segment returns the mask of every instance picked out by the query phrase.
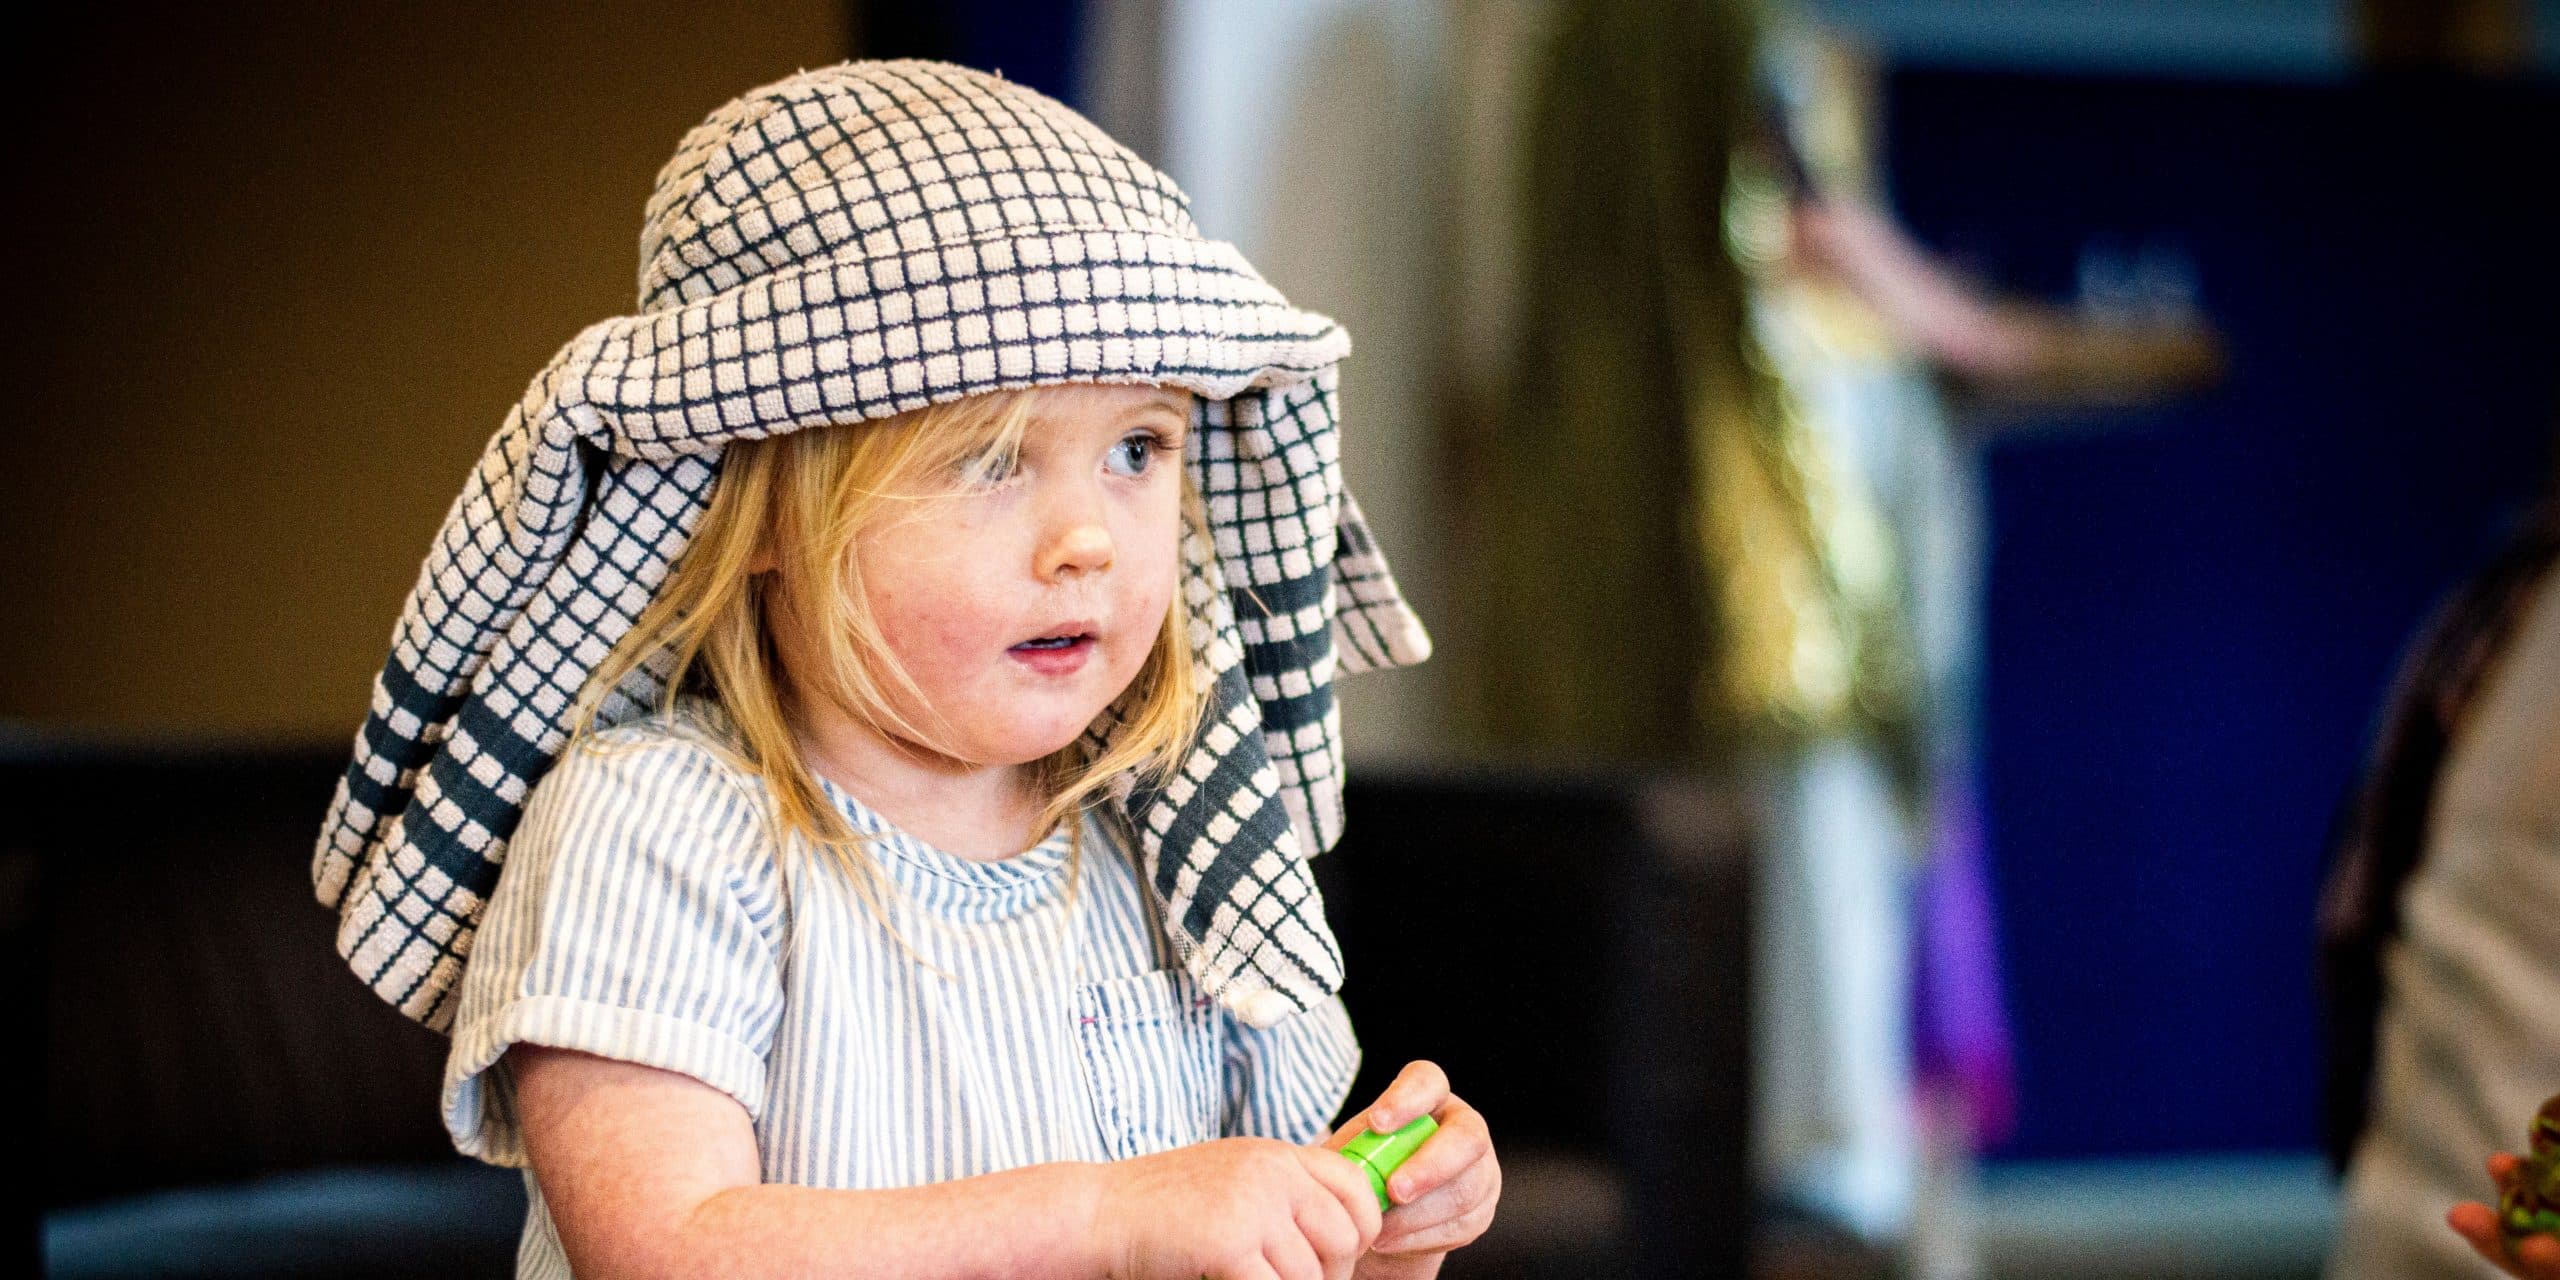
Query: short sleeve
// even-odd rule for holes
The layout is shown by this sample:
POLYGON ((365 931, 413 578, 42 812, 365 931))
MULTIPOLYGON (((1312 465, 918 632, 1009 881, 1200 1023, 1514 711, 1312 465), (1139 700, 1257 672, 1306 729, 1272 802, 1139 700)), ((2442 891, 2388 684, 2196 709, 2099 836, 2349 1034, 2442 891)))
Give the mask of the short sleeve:
POLYGON ((763 1109, 767 1053, 782 1011, 778 891, 756 789, 717 754, 679 735, 638 725, 580 741, 533 787, 463 975, 442 1098, 445 1123, 459 1151, 494 1164, 522 1167, 526 1157, 503 1052, 518 1042, 566 1048, 690 1075, 736 1098, 752 1117, 763 1109))
POLYGON ((1226 1013, 1225 1039, 1223 1136, 1259 1136, 1305 1145, 1326 1136, 1349 1093, 1360 1062, 1360 1050, 1341 998, 1336 996, 1317 1007, 1285 1019, 1268 1028, 1255 1029, 1226 1013))

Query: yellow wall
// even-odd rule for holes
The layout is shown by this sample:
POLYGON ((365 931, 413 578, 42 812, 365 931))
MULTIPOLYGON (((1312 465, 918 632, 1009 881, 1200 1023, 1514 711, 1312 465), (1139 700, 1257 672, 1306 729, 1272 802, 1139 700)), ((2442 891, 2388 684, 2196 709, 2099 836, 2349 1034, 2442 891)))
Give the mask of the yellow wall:
POLYGON ((796 2, 635 7, 546 3, 449 6, 282 5, 253 20, 189 16, 86 18, 49 38, 19 92, 16 202, 41 230, 13 245, 11 363, 20 370, 0 473, 0 721, 115 735, 352 735, 429 539, 481 448, 533 373, 584 323, 631 309, 640 214, 652 177, 685 129, 739 90, 845 56, 845 5, 796 2))

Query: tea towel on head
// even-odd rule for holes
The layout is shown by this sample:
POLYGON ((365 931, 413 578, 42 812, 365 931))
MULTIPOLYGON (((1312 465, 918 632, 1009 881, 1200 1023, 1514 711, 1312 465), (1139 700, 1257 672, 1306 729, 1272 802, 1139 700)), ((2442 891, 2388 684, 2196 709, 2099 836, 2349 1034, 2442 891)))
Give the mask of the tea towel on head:
MULTIPOLYGON (((1001 78, 939 63, 856 62, 799 74, 729 102, 686 136, 647 203, 637 313, 595 323, 561 349, 509 413, 448 513, 410 593, 314 853, 315 892, 339 912, 338 950, 375 993, 430 1028, 449 1027, 454 987, 528 792, 567 746, 576 694, 665 580, 708 506, 726 442, 870 419, 984 392, 1078 381, 1182 386, 1198 397, 1188 468, 1210 512, 1208 536, 1185 535, 1183 588, 1194 609, 1193 660, 1210 697, 1200 736, 1170 781, 1122 796, 1175 945, 1195 979, 1246 1022, 1264 1027, 1339 990, 1343 966, 1305 861, 1340 834, 1342 762, 1334 673, 1419 662, 1430 650, 1339 475, 1335 368, 1350 344, 1332 320, 1294 308, 1227 244, 1202 238, 1173 182, 1061 104, 1001 78)), ((599 728, 641 716, 656 703, 669 669, 648 663, 603 702, 599 728)), ((1119 722, 1106 710, 1086 739, 1105 741, 1119 722)))

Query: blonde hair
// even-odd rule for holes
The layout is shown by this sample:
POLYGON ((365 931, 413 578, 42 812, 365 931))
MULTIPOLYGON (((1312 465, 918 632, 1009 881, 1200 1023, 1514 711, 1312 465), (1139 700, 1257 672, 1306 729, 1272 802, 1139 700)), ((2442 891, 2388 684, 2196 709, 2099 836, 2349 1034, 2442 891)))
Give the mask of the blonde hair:
MULTIPOLYGON (((767 781, 781 838, 795 833, 839 861, 862 898, 889 923, 889 887, 863 836, 829 800, 790 726, 769 612, 787 600, 811 635, 815 670, 788 673, 803 697, 830 699, 876 731, 934 748, 937 734, 897 709, 897 702, 933 710, 884 641, 851 547, 900 507, 947 495, 972 466, 1016 455, 1041 393, 1036 389, 971 396, 879 420, 812 428, 728 444, 713 499, 659 593, 589 677, 572 714, 573 743, 594 733, 597 710, 643 664, 663 679, 658 711, 668 715, 688 692, 713 699, 735 725, 743 754, 722 751, 767 781), (774 568, 760 573, 749 568, 770 549, 774 568)), ((1122 773, 1156 784, 1172 776, 1196 734, 1206 690, 1193 674, 1189 597, 1178 581, 1150 654, 1110 713, 1121 721, 1106 750, 1090 758, 1081 738, 1033 765, 1033 778, 1044 798, 1039 832, 1075 817, 1122 773)), ((1206 521, 1188 476, 1183 481, 1184 536, 1198 536, 1206 521)), ((1082 851, 1082 822, 1072 823, 1068 891, 1072 898, 1082 851)))

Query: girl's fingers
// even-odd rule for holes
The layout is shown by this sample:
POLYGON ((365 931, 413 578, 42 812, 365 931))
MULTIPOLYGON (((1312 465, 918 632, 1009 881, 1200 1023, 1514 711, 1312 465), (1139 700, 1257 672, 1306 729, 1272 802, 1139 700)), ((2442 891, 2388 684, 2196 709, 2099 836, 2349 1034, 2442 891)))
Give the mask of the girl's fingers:
POLYGON ((1266 1264, 1277 1280, 1336 1280, 1327 1275, 1315 1249, 1296 1232, 1284 1232, 1265 1245, 1264 1256, 1266 1264))
POLYGON ((1303 1190, 1294 1208, 1301 1230, 1323 1252, 1355 1259, 1369 1247, 1381 1228, 1381 1214, 1367 1179, 1348 1162, 1334 1155, 1312 1154, 1305 1161, 1313 1185, 1303 1190))
POLYGON ((1500 1175, 1498 1164, 1490 1155, 1458 1173, 1455 1177, 1389 1214, 1373 1248, 1397 1252, 1421 1246, 1415 1242, 1439 1239, 1450 1225, 1465 1220, 1481 1211, 1488 1215, 1499 1197, 1500 1175))
POLYGON ((1361 1118, 1368 1128, 1381 1132, 1390 1132, 1422 1115, 1432 1113, 1447 1095, 1449 1087, 1447 1077, 1437 1065, 1429 1061, 1417 1060, 1407 1064, 1378 1100, 1367 1109, 1361 1118))
POLYGON ((1471 1244, 1488 1229, 1495 1215, 1494 1206, 1488 1202, 1464 1206, 1455 1216, 1426 1224, 1391 1228, 1374 1246, 1375 1252, 1391 1254, 1444 1252, 1471 1244))
POLYGON ((1392 1243, 1383 1241, 1377 1247, 1379 1252, 1394 1255, 1442 1253, 1465 1247, 1481 1238, 1490 1227, 1494 1214, 1489 1206, 1473 1208, 1457 1219, 1412 1232, 1392 1243))
POLYGON ((1396 1209, 1387 1215, 1371 1246, 1373 1250, 1396 1253, 1429 1252, 1462 1246, 1480 1236, 1491 1222, 1501 1180, 1488 1128, 1480 1112, 1450 1092, 1447 1077, 1435 1063, 1419 1060, 1409 1063, 1374 1104, 1342 1125, 1324 1145, 1337 1149, 1364 1130, 1392 1131, 1427 1113, 1435 1117, 1439 1127, 1389 1179, 1388 1194, 1396 1209))
POLYGON ((1450 1095, 1438 1112, 1439 1129, 1390 1177, 1389 1196, 1399 1206, 1420 1198, 1491 1155, 1493 1149, 1487 1125, 1480 1113, 1455 1095, 1450 1095))

